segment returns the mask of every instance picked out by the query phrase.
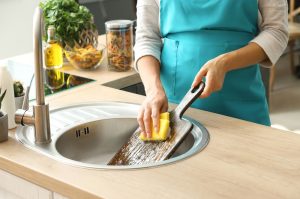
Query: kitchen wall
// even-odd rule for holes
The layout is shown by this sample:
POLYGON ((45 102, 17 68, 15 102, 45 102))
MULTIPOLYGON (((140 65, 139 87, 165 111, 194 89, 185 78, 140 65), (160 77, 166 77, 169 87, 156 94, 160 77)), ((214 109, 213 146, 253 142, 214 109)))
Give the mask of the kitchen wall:
POLYGON ((134 0, 79 0, 78 2, 81 4, 85 6, 93 13, 96 26, 100 35, 105 33, 105 27, 104 23, 109 20, 124 19, 134 20, 136 19, 135 8, 136 1, 134 0))
POLYGON ((13 56, 33 51, 32 50, 32 22, 33 12, 35 8, 39 4, 40 0, 0 0, 0 59, 2 59, 13 56))
MULTIPOLYGON (((41 0, 0 0, 0 60, 5 58, 14 56, 26 53, 32 51, 32 19, 34 10, 38 5, 41 0)), ((94 15, 96 25, 98 29, 100 34, 102 34, 105 32, 104 27, 104 23, 106 20, 119 19, 128 19, 132 20, 135 19, 135 0, 79 0, 79 4, 80 3, 88 7, 94 15)))

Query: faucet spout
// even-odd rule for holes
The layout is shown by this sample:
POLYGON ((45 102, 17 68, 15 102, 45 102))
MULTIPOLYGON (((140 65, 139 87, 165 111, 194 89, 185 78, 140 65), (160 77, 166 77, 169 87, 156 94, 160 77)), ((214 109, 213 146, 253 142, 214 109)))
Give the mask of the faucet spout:
POLYGON ((35 72, 36 92, 36 104, 39 105, 45 105, 44 89, 43 72, 42 50, 42 35, 41 31, 43 26, 42 8, 41 10, 39 7, 37 7, 34 14, 33 21, 33 40, 34 58, 35 72))
POLYGON ((33 112, 26 110, 19 109, 15 114, 16 123, 23 125, 23 126, 28 125, 33 125, 35 132, 35 142, 38 144, 43 144, 51 142, 50 122, 49 111, 49 104, 45 104, 44 85, 43 75, 42 42, 42 34, 41 32, 43 25, 42 9, 36 8, 34 15, 33 22, 33 37, 34 59, 35 72, 36 92, 36 103, 33 107, 33 112))

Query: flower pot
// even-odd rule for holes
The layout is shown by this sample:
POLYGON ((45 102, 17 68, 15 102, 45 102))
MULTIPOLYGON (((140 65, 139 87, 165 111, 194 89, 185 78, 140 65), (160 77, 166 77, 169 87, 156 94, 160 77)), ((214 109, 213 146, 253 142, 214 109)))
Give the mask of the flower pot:
POLYGON ((4 142, 4 141, 8 140, 8 116, 7 114, 0 111, 0 142, 4 142))
POLYGON ((23 96, 17 97, 15 97, 15 104, 16 110, 19 109, 21 109, 23 104, 24 98, 24 94, 23 96))

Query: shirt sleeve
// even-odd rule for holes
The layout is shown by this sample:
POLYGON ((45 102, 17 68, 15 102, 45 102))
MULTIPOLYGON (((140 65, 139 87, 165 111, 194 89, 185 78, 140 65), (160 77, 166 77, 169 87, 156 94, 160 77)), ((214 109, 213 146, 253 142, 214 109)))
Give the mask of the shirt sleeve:
POLYGON ((257 37, 256 37, 251 41, 256 43, 264 50, 268 57, 268 59, 264 61, 260 64, 266 67, 270 67, 276 63, 284 51, 287 45, 288 41, 288 8, 286 0, 258 0, 259 6, 260 15, 259 16, 261 20, 259 25, 260 31, 257 37))
POLYGON ((156 58, 160 63, 161 48, 162 44, 159 27, 159 6, 155 0, 138 0, 137 5, 137 20, 136 39, 134 48, 135 58, 136 61, 134 65, 135 69, 138 71, 137 65, 137 61, 143 56, 150 55, 156 58))

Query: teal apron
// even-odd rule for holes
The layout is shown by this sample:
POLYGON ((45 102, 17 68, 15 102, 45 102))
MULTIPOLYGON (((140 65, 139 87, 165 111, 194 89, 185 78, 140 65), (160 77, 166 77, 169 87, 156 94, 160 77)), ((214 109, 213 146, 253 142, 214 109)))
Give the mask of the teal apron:
MULTIPOLYGON (((178 103, 191 86, 195 76, 202 66, 208 61, 220 55, 240 48, 247 45, 258 33, 258 4, 257 0, 160 0, 160 28, 163 39, 163 45, 161 57, 161 79, 165 89, 169 102, 178 103)), ((223 87, 221 91, 215 92, 207 98, 203 99, 199 99, 191 106, 204 110, 229 116, 265 125, 270 125, 269 113, 265 95, 265 90, 261 78, 261 74, 258 65, 252 65, 245 68, 231 71, 226 74, 223 87)))

